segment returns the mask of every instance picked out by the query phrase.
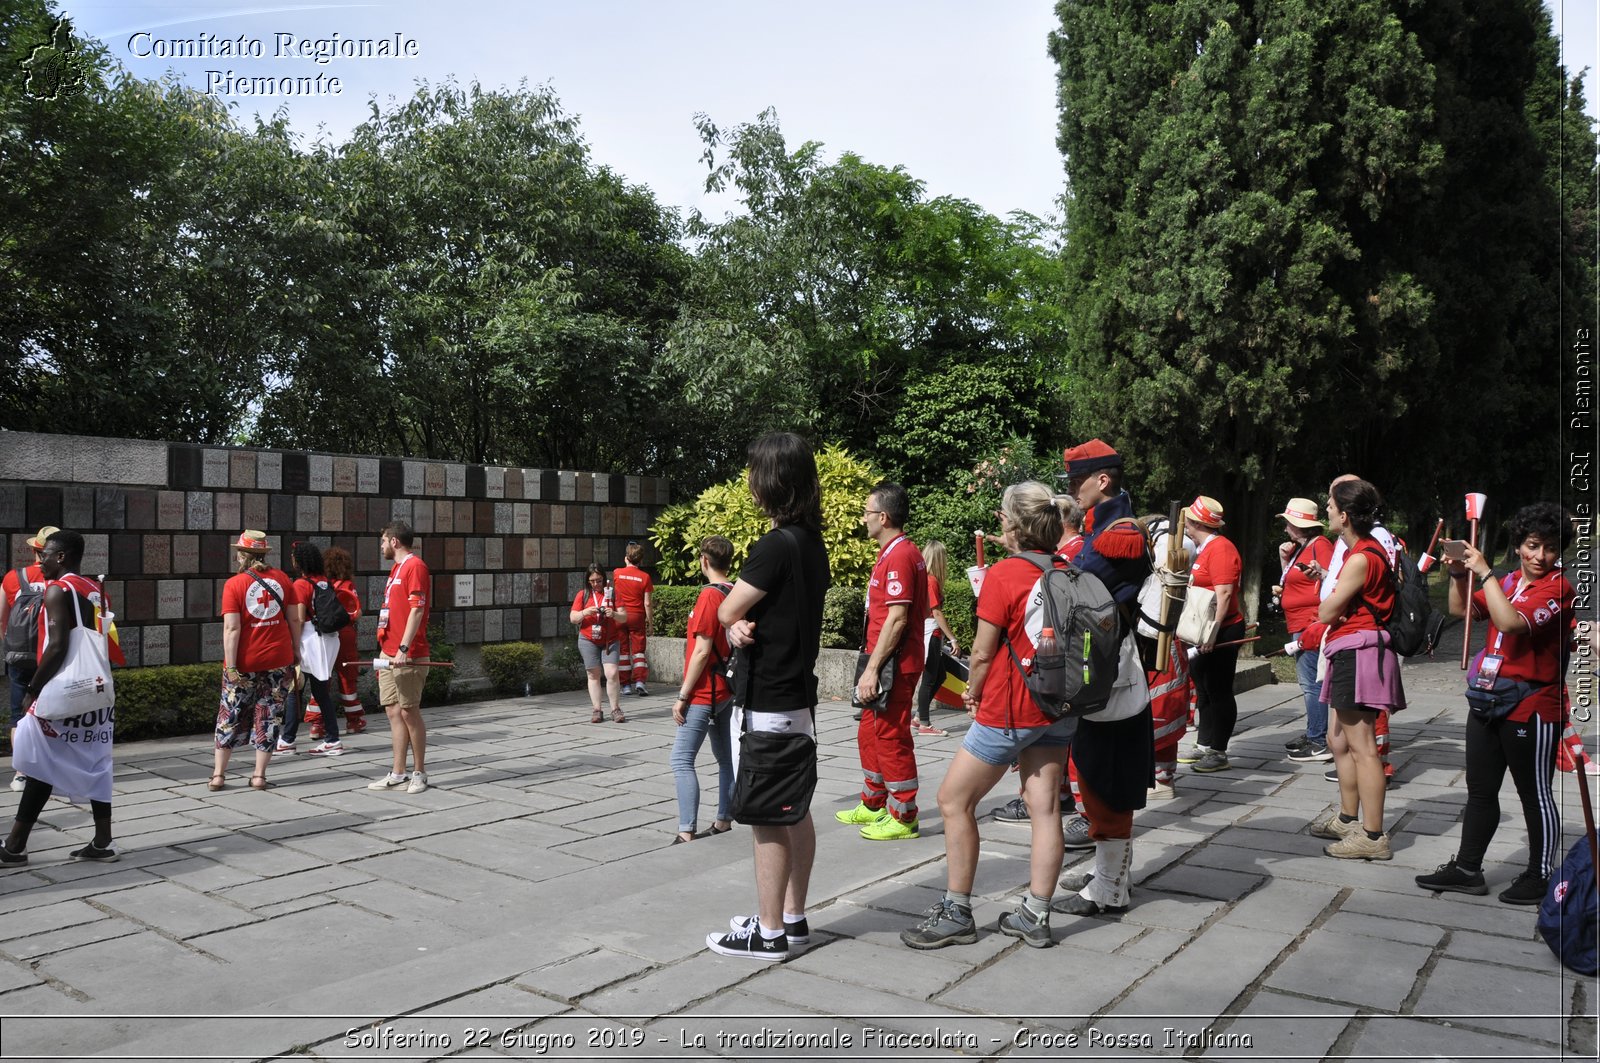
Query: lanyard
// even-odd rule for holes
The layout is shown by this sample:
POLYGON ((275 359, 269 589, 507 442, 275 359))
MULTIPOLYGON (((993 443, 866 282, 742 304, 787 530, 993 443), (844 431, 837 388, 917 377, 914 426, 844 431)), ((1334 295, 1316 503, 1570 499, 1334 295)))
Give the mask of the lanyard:
MULTIPOLYGON (((1507 575, 1502 583, 1502 590, 1508 597, 1513 605, 1518 604, 1533 586, 1533 582, 1526 583, 1519 588, 1514 595, 1507 590, 1506 583, 1514 579, 1520 580, 1520 574, 1512 573, 1507 575)), ((1489 652, 1498 656, 1505 633, 1496 627, 1496 636, 1493 648, 1489 652)))

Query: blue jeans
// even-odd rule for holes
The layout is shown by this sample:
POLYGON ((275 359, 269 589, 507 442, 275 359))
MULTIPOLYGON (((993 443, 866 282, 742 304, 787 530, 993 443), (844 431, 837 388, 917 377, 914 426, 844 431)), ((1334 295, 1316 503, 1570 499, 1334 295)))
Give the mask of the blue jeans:
POLYGON ((1296 657, 1296 667, 1297 679, 1304 698, 1306 721, 1305 735, 1308 740, 1326 746, 1327 734, 1328 705, 1320 699, 1321 684, 1317 679, 1319 650, 1301 650, 1296 657))
POLYGON ((700 786, 695 767, 695 758, 709 730, 713 755, 717 762, 719 775, 717 821, 728 822, 735 779, 731 754, 730 697, 714 708, 708 705, 688 705, 685 710, 685 723, 678 727, 670 759, 675 778, 679 810, 679 832, 691 834, 696 828, 700 797, 700 786))

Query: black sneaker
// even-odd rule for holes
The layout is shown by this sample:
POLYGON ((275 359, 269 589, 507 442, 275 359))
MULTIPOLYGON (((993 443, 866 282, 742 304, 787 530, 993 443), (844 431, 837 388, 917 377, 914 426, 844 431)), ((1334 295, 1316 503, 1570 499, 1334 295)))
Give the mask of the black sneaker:
POLYGON ((1330 762, 1334 756, 1325 744, 1313 742, 1308 742, 1289 752, 1288 759, 1297 762, 1330 762))
POLYGON ((1541 904, 1548 893, 1548 879, 1534 872, 1524 870, 1508 888, 1498 894, 1498 899, 1503 903, 1528 906, 1541 904))
POLYGON ((120 855, 113 847, 100 848, 91 843, 80 849, 71 853, 70 858, 74 860, 83 860, 106 863, 120 861, 120 855))
POLYGON ((706 938, 707 947, 719 954, 732 957, 766 961, 781 961, 788 958, 789 952, 787 936, 781 935, 774 939, 766 939, 759 930, 759 921, 754 921, 741 928, 721 935, 708 934, 706 938))
POLYGON ((20 866, 28 864, 28 856, 27 852, 13 853, 5 846, 4 842, 0 842, 0 865, 9 866, 20 866))
POLYGON ((1337 768, 1330 768, 1325 772, 1324 777, 1327 781, 1336 783, 1339 782, 1337 768))
MULTIPOLYGON (((787 940, 791 948, 808 946, 810 942, 808 919, 803 917, 796 921, 783 920, 787 940)), ((730 919, 730 929, 736 931, 742 930, 758 923, 759 917, 755 914, 743 917, 734 917, 730 919)))
POLYGON ((1300 735, 1284 744, 1285 749, 1292 752, 1308 744, 1310 740, 1304 735, 1300 735))
POLYGON ((1027 824, 1031 821, 1023 798, 1018 797, 995 809, 991 815, 995 822, 1017 824, 1027 824))
POLYGON ((1415 876, 1416 886, 1424 889, 1441 892, 1455 892, 1473 895, 1485 895, 1489 892, 1483 874, 1479 871, 1475 872, 1464 869, 1457 862, 1454 856, 1446 864, 1438 866, 1432 874, 1415 876))

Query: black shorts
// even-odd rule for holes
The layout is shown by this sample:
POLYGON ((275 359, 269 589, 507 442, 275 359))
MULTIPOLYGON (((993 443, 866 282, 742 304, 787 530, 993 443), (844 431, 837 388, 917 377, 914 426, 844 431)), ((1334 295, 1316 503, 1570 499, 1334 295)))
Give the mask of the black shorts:
POLYGON ((1380 711, 1358 704, 1356 697, 1356 650, 1337 651, 1328 658, 1327 672, 1328 686, 1327 704, 1331 709, 1354 710, 1373 712, 1380 711))

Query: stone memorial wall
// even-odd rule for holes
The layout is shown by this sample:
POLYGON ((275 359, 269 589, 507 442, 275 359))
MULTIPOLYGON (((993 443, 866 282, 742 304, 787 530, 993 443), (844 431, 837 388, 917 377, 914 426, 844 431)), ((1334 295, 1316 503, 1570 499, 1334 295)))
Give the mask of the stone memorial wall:
POLYGON ((273 565, 288 568, 287 549, 298 540, 350 551, 366 613, 358 627, 363 653, 374 649, 377 605, 388 567, 379 554, 379 530, 392 519, 410 522, 433 578, 433 620, 460 646, 570 636, 567 614, 589 562, 620 566, 627 539, 642 537, 669 497, 664 478, 460 464, 447 462, 0 431, 0 528, 11 567, 33 560, 26 541, 42 526, 54 525, 86 535, 85 574, 106 574, 124 652, 131 666, 221 661, 220 593, 236 562, 230 544, 245 527, 267 531, 273 565))

